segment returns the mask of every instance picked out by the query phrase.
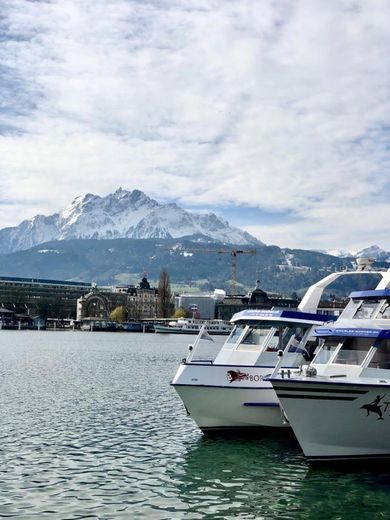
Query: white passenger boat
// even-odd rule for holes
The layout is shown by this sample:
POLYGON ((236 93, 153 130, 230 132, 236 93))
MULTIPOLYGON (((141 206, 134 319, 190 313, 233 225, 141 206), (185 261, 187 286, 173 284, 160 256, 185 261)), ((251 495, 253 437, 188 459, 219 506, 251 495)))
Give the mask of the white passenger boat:
POLYGON ((330 320, 334 317, 316 313, 324 289, 341 275, 364 274, 367 263, 361 262, 358 271, 352 271, 332 273, 309 288, 297 310, 247 310, 234 315, 231 321, 236 326, 216 356, 205 356, 201 351, 210 341, 208 334, 202 331, 191 348, 189 355, 182 362, 171 384, 180 396, 189 415, 203 431, 254 429, 268 427, 285 428, 289 425, 280 409, 279 401, 268 378, 276 367, 291 371, 301 366, 312 353, 317 345, 312 335, 314 327, 330 320))
POLYGON ((316 328, 316 335, 323 343, 310 365, 304 366, 299 373, 280 371, 271 378, 272 384, 305 455, 313 461, 390 458, 390 288, 390 269, 375 291, 352 292, 350 302, 338 320, 330 326, 316 328))
POLYGON ((203 325, 209 334, 214 335, 229 335, 233 328, 232 324, 226 321, 217 319, 213 320, 207 320, 184 318, 179 318, 179 319, 170 321, 167 325, 155 324, 154 329, 156 333, 183 334, 199 334, 200 331, 203 325))
POLYGON ((284 427, 288 426, 280 411, 279 404, 270 382, 263 379, 270 375, 277 362, 279 351, 284 351, 284 368, 289 369, 298 368, 310 353, 309 349, 316 345, 311 340, 311 331, 314 325, 321 325, 330 317, 296 310, 245 310, 234 315, 231 321, 235 327, 214 360, 197 358, 196 354, 211 338, 204 329, 198 337, 188 357, 183 361, 171 383, 181 398, 189 415, 203 431, 234 429, 247 429, 263 427, 284 427))

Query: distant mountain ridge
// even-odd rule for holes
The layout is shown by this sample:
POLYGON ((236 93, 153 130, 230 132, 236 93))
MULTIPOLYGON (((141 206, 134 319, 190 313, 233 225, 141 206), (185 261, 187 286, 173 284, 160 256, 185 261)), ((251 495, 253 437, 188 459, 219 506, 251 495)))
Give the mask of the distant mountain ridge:
POLYGON ((120 188, 114 192, 104 197, 89 193, 83 196, 76 197, 69 207, 62 211, 49 216, 37 215, 30 220, 25 220, 17 226, 0 229, 0 249, 3 254, 29 249, 40 244, 56 240, 85 239, 112 239, 121 238, 144 239, 169 239, 184 238, 202 241, 210 241, 234 244, 245 244, 262 245, 263 243, 248 233, 230 225, 213 213, 201 214, 185 211, 174 203, 160 204, 140 190, 128 191, 120 188))
MULTIPOLYGON (((54 241, 39 245, 30 249, 7 254, 0 254, 0 275, 5 276, 95 282, 99 285, 109 285, 138 283, 146 273, 149 280, 156 285, 162 267, 167 267, 172 284, 178 284, 186 290, 212 291, 218 287, 229 292, 231 285, 231 255, 218 253, 222 250, 229 251, 229 246, 211 246, 206 243, 198 243, 195 248, 193 241, 178 239, 121 239, 79 239, 54 241)), ((318 252, 294 249, 282 249, 277 246, 253 246, 257 255, 240 255, 237 264, 237 290, 242 294, 256 285, 256 280, 260 280, 262 289, 287 295, 296 290, 300 295, 307 287, 335 270, 353 269, 355 265, 354 258, 340 258, 318 252)), ((355 282, 349 277, 337 288, 331 290, 335 293, 348 295, 351 290, 362 290, 373 286, 366 287, 361 281, 355 282)), ((386 262, 375 262, 375 268, 388 269, 390 264, 386 262)))
POLYGON ((384 250, 377 245, 373 245, 366 248, 360 250, 354 251, 349 251, 336 249, 320 250, 316 250, 322 253, 327 254, 341 258, 353 257, 357 258, 361 257, 370 258, 374 260, 385 261, 390 261, 390 252, 384 250))

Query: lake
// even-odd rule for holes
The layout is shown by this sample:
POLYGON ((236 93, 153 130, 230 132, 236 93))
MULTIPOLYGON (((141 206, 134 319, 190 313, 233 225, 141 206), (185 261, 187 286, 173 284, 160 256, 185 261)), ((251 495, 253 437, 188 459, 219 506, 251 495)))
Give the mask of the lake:
POLYGON ((1 413, 0 436, 0 517, 31 519, 199 519, 350 519, 357 515, 360 520, 390 518, 390 468, 311 468, 292 435, 250 438, 205 437, 186 413, 170 382, 193 337, 156 334, 86 332, 74 331, 4 331, 0 332, 0 399, 1 413))

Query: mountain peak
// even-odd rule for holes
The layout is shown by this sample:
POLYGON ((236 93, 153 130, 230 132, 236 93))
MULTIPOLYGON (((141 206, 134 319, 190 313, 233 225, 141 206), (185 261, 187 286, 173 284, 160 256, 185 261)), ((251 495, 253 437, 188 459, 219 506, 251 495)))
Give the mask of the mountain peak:
POLYGON ((363 257, 370 258, 377 261, 387 261, 390 257, 390 253, 384 250, 377 245, 373 245, 366 248, 358 250, 353 251, 349 251, 338 249, 316 250, 316 251, 334 256, 341 258, 352 257, 359 258, 363 257))
POLYGON ((387 252, 381 248, 377 245, 373 245, 366 248, 357 251, 353 254, 357 257, 364 257, 371 258, 374 260, 379 260, 388 259, 390 255, 389 252, 387 252))
POLYGON ((65 240, 77 238, 95 238, 99 239, 122 238, 139 238, 143 239, 159 237, 164 238, 197 237, 202 236, 211 241, 235 244, 262 244, 259 240, 247 233, 230 225, 214 214, 199 214, 187 212, 175 203, 161 204, 147 196, 143 191, 136 189, 129 191, 119 187, 116 191, 103 197, 90 193, 76 197, 69 206, 61 212, 47 217, 40 215, 17 226, 0 230, 0 247, 4 253, 25 249, 53 240, 65 240))

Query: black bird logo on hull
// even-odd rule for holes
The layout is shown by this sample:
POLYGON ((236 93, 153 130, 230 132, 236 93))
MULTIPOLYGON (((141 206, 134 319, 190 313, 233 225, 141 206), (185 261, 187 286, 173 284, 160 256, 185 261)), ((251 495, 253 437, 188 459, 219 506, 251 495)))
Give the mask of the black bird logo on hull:
POLYGON ((368 404, 361 406, 361 409, 365 409, 367 412, 367 416, 369 416, 371 412, 377 414, 378 416, 377 420, 384 420, 383 418, 382 409, 381 411, 382 404, 379 404, 381 401, 385 396, 385 395, 381 396, 377 395, 375 399, 375 400, 368 404))

